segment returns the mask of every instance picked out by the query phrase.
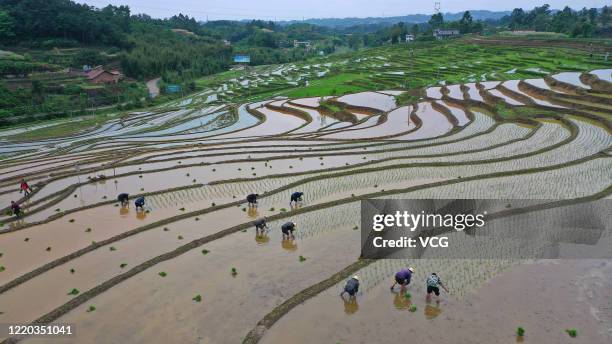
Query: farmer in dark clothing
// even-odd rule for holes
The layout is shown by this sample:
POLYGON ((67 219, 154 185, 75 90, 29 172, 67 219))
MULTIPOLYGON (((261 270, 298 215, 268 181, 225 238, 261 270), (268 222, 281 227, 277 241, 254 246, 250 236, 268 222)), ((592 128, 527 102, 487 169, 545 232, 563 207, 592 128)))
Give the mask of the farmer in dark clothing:
POLYGON ((304 193, 302 192, 295 192, 291 194, 291 198, 290 203, 291 205, 294 201, 297 205, 298 201, 302 201, 302 197, 304 193))
POLYGON ((412 274, 414 271, 414 267, 410 267, 406 269, 401 269, 400 271, 395 274, 395 280, 394 284, 389 289, 393 290, 397 283, 398 284, 402 287, 401 288, 408 286, 410 283, 412 274))
POLYGON ((128 200, 129 198, 129 194, 125 193, 122 193, 118 195, 117 199, 121 204, 121 206, 125 206, 129 204, 128 200))
POLYGON ((257 194, 249 194, 246 199, 248 203, 248 206, 252 207, 257 205, 257 198, 260 196, 257 194))
POLYGON ((20 194, 21 192, 24 193, 26 197, 27 196, 32 192, 32 190, 28 184, 25 179, 23 179, 21 180, 20 189, 20 194))
POLYGON ((263 234, 264 230, 264 229, 268 229, 267 223, 267 219, 266 217, 262 217, 262 218, 257 219, 254 223, 256 229, 256 233, 258 233, 261 231, 263 234))
POLYGON ((449 292, 447 288, 446 288, 439 277, 436 273, 432 273, 427 279, 426 281, 427 287, 427 296, 428 300, 431 296, 431 292, 435 293, 436 297, 439 297, 440 293, 439 291, 439 287, 442 287, 448 294, 449 292))
POLYGON ((16 202, 15 201, 11 201, 11 209, 14 215, 18 217, 20 217, 20 216, 22 212, 20 205, 16 202))
POLYGON ((139 209, 144 210, 145 201, 144 197, 138 197, 140 198, 136 199, 135 204, 136 209, 141 208, 139 209))
POLYGON ((296 224, 293 222, 287 222, 281 226, 281 228, 283 235, 283 239, 285 239, 285 237, 290 238, 288 237, 294 238, 293 231, 295 230, 296 224))
POLYGON ((351 299, 352 298, 356 296, 354 295, 358 292, 359 286, 359 277, 356 275, 347 281, 347 282, 342 293, 341 292, 340 296, 343 297, 345 293, 348 293, 351 299))

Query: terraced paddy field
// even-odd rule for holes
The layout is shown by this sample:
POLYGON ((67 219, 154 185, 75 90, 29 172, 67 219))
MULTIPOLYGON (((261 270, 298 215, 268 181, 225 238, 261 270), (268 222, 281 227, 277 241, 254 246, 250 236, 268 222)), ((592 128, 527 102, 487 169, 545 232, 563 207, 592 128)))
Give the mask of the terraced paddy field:
MULTIPOLYGON (((77 135, 20 141, 19 130, 0 132, 0 154, 4 155, 0 169, 0 323, 74 323, 78 335, 73 338, 2 338, 4 342, 87 343, 335 343, 390 342, 410 338, 419 343, 470 343, 514 341, 517 326, 526 328, 525 343, 609 343, 612 338, 612 278, 611 260, 439 259, 424 257, 413 261, 360 259, 359 203, 366 198, 408 199, 463 198, 585 201, 612 197, 612 145, 610 64, 586 60, 568 51, 552 53, 544 49, 526 48, 518 54, 499 47, 499 59, 478 46, 463 48, 461 63, 442 65, 428 72, 411 74, 410 64, 425 66, 426 58, 442 61, 459 46, 432 45, 417 49, 416 60, 401 59, 399 48, 373 49, 349 58, 333 57, 303 64, 257 67, 241 75, 235 72, 200 81, 205 90, 159 108, 113 117, 97 128, 77 135), (407 264, 416 267, 410 298, 387 289, 396 271, 407 264), (436 270, 452 290, 438 302, 425 301, 424 279, 436 270), (338 295, 349 275, 359 274, 363 285, 355 301, 345 302, 338 295), (288 220, 298 223, 295 239, 281 239, 280 225, 288 220), (254 233, 253 220, 267 215, 271 232, 261 235, 254 233), (22 177, 30 182, 34 191, 27 198, 17 190, 22 177), (19 200, 25 213, 19 217, 10 214, 8 204, 19 200), (344 81, 331 93, 325 80, 343 75, 344 81), (129 193, 131 206, 122 207, 115 201, 118 193, 129 193), (305 201, 289 205, 289 194, 302 190, 305 201), (245 196, 260 193, 258 207, 247 207, 245 196), (132 200, 145 195, 145 210, 135 211, 132 200), (571 339, 564 329, 577 327, 580 336, 571 339)), ((596 243, 612 243, 612 231, 608 224, 596 243)))

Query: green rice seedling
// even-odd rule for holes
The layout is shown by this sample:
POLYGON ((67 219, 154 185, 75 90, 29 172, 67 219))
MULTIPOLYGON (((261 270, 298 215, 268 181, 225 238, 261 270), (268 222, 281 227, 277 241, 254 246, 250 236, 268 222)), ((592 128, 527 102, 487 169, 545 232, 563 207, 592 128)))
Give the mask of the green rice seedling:
POLYGON ((213 202, 211 204, 212 207, 216 206, 216 204, 217 203, 213 202))
POLYGON ((75 221, 75 219, 70 219, 69 221, 70 223, 74 223, 75 221))
POLYGON ((568 334, 569 336, 573 338, 577 337, 577 330, 574 328, 570 328, 565 330, 568 334))
POLYGON ((195 182, 198 180, 194 179, 192 181, 193 183, 197 183, 195 182))
POLYGON ((112 246, 108 249, 111 251, 116 251, 116 248, 113 246, 112 246))
POLYGON ((407 292, 404 293, 404 298, 407 299, 411 299, 411 293, 407 292))
POLYGON ((516 335, 519 337, 523 337, 525 335, 525 331, 524 328, 519 326, 516 331, 516 335))
POLYGON ((162 271, 163 272, 159 272, 158 275, 162 277, 166 277, 167 275, 167 273, 162 271))
POLYGON ((169 231, 169 228, 165 227, 164 226, 163 231, 169 231))
POLYGON ((246 208, 242 208, 242 211, 245 212, 246 212, 246 208))
POLYGON ((121 263, 120 265, 120 269, 121 267, 122 269, 126 267, 127 265, 127 263, 121 263))
POLYGON ((178 240, 183 240, 183 236, 182 235, 178 235, 177 239, 178 237, 178 240))
POLYGON ((101 198, 106 200, 107 198, 107 196, 106 195, 101 198))
POLYGON ((96 310, 96 307, 92 305, 90 305, 87 310, 87 312, 92 312, 96 310))
POLYGON ((98 243, 96 241, 92 241, 91 244, 91 245, 95 245, 98 243))
POLYGON ((238 168, 238 171, 242 171, 242 169, 240 168, 238 168))
POLYGON ((323 164, 325 163, 320 163, 321 166, 325 165, 323 164))
POLYGON ((238 273, 236 268, 234 267, 232 267, 231 270, 231 275, 235 277, 238 273))
POLYGON ((191 299, 194 300, 192 301, 198 302, 198 303, 202 301, 202 299, 201 295, 197 294, 199 295, 197 295, 191 299))
POLYGON ((62 210, 60 208, 56 208, 55 211, 55 212, 59 212, 62 210))
POLYGON ((212 171, 215 172, 217 170, 213 168, 212 171))
POLYGON ((187 173, 186 176, 190 176, 190 173, 187 173))
POLYGON ((77 197, 76 193, 75 195, 73 195, 74 198, 78 198, 77 197))
POLYGON ((302 262, 306 261, 306 258, 301 255, 299 257, 299 262, 302 262))
POLYGON ((26 237, 25 239, 24 237, 24 241, 27 242, 30 240, 30 239, 26 237))
POLYGON ((323 157, 319 157, 319 160, 323 160, 323 157))
POLYGON ((75 272, 75 270, 76 269, 72 268, 69 270, 71 274, 74 274, 75 272))
POLYGON ((240 231, 244 233, 247 232, 247 229, 244 229, 240 231))
POLYGON ((358 226, 354 226, 353 229, 353 230, 357 230, 360 228, 358 226))
POLYGON ((256 173, 252 173, 253 177, 254 176, 258 175, 256 173))
POLYGON ((0 272, 2 272, 6 270, 7 269, 3 266, 0 266, 0 272))
POLYGON ((195 217, 194 221, 195 219, 195 221, 199 221, 199 217, 195 217))
POLYGON ((303 160, 303 157, 300 157, 299 160, 303 160))
POLYGON ((74 288, 66 295, 75 295, 79 294, 79 290, 75 288, 74 288))
POLYGON ((51 251, 51 247, 47 247, 46 250, 46 251, 50 252, 51 251))
POLYGON ((146 214, 150 213, 150 211, 148 208, 146 211, 145 209, 145 213, 148 213, 146 214))
POLYGON ((144 191, 144 188, 141 188, 140 191, 144 191))
POLYGON ((270 211, 274 211, 275 209, 276 208, 272 207, 268 210, 270 211))
POLYGON ((88 233, 92 231, 93 230, 89 227, 84 231, 88 233))
POLYGON ((209 253, 210 251, 206 249, 204 249, 200 252, 204 255, 205 255, 209 253))
POLYGON ((183 207, 178 210, 182 211, 185 211, 185 208, 183 207))
POLYGON ((4 256, 3 255, 2 251, 1 253, 0 251, 0 257, 4 256))
POLYGON ((139 178, 143 178, 143 176, 141 175, 139 175, 139 178))
POLYGON ((287 212, 287 209, 285 208, 280 208, 280 212, 287 212))
POLYGON ((417 311, 417 306, 415 305, 411 305, 409 309, 409 311, 414 313, 415 312, 417 311))

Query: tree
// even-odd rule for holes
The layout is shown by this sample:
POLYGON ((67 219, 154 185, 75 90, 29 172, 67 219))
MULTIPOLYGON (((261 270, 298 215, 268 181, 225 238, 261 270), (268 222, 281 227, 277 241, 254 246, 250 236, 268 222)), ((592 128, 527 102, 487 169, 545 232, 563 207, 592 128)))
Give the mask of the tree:
POLYGON ((10 16, 8 12, 0 10, 0 40, 6 41, 16 36, 14 31, 15 27, 15 23, 14 19, 10 16))
POLYGON ((444 23, 443 16, 441 13, 437 13, 433 15, 432 15, 429 21, 428 22, 430 26, 434 29, 437 29, 442 27, 444 23))
POLYGON ((412 36, 413 35, 416 39, 416 35, 417 36, 419 32, 419 28, 418 24, 414 24, 411 29, 412 36))
POLYGON ((350 34, 348 38, 348 44, 350 48, 355 49, 359 48, 359 46, 361 42, 359 35, 355 34, 350 34))
POLYGON ((521 8, 515 8, 512 12, 510 16, 510 20, 509 27, 510 29, 515 30, 521 28, 522 28, 525 23, 525 13, 523 9, 521 8))
POLYGON ((600 24, 604 27, 607 27, 610 23, 612 14, 610 9, 608 6, 604 6, 602 9, 601 13, 599 16, 599 20, 600 24))
POLYGON ((473 19, 471 14, 470 11, 465 11, 463 15, 463 16, 459 22, 459 29, 462 34, 469 33, 471 32, 473 24, 473 19))

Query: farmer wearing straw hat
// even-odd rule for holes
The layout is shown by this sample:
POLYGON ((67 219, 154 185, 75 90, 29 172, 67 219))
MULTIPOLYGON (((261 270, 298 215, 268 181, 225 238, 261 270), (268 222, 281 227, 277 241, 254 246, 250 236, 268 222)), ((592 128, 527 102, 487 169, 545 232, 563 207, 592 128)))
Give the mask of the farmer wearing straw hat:
POLYGON ((409 267, 406 269, 401 269, 400 271, 395 274, 395 281, 394 283, 390 288, 392 291, 397 284, 398 284, 403 288, 409 285, 411 280, 412 273, 414 273, 414 269, 413 267, 409 267))
POLYGON ((129 198, 129 194, 125 193, 122 193, 117 196, 117 200, 121 203, 121 206, 125 206, 129 204, 128 200, 129 198))
POLYGON ((290 201, 290 206, 294 201, 297 206, 298 202, 303 200, 302 198, 304 194, 303 192, 294 192, 291 194, 290 201))
POLYGON ((11 201, 11 209, 14 215, 18 217, 20 217, 20 216, 22 212, 20 205, 16 202, 15 201, 11 201))
POLYGON ((348 293, 350 298, 354 298, 356 293, 358 292, 359 286, 359 277, 356 275, 349 279, 344 287, 344 291, 339 296, 343 297, 345 293, 348 293))

